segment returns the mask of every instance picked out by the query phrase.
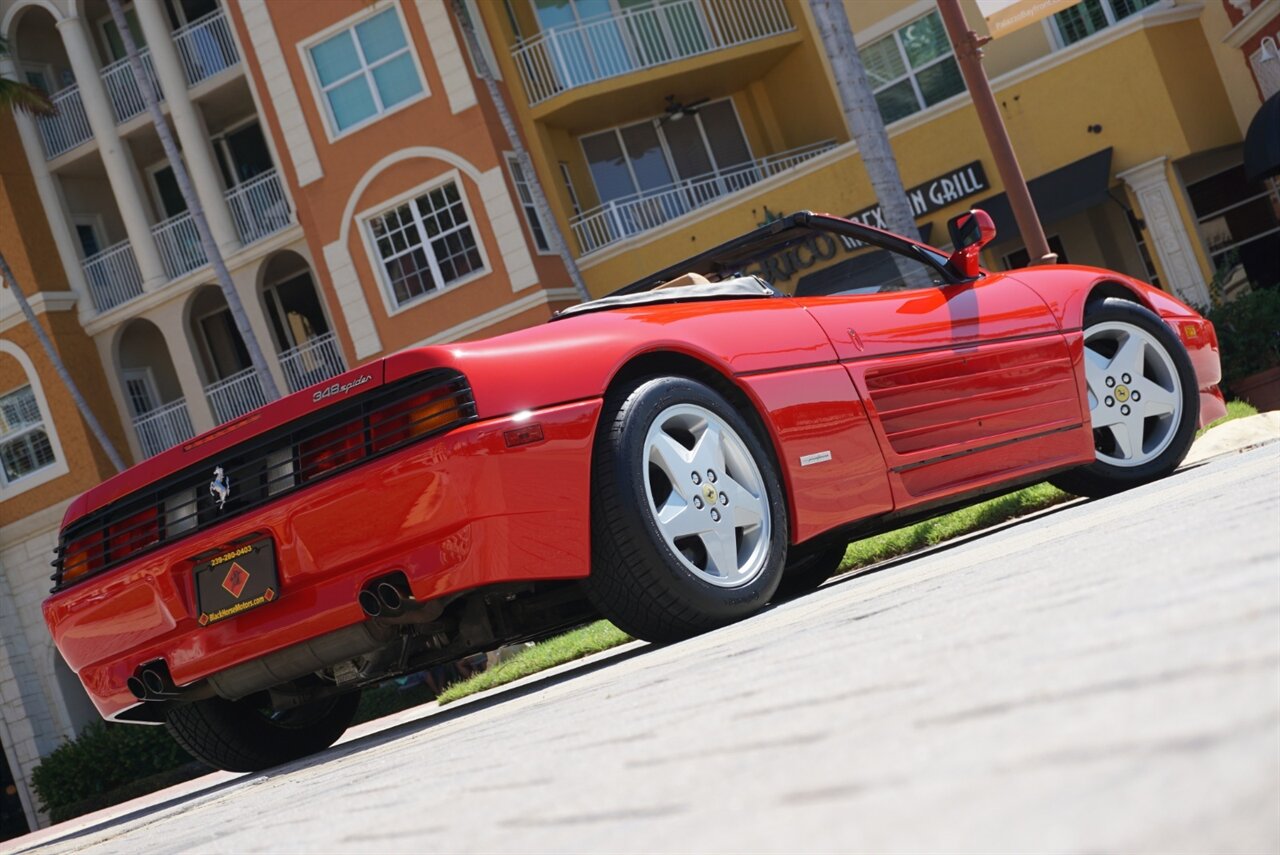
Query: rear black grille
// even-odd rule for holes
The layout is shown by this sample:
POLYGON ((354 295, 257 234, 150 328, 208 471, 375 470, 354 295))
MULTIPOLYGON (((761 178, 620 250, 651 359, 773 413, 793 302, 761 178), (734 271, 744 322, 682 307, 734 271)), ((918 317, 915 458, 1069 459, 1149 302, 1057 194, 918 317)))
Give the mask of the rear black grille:
POLYGON ((381 456, 477 419, 473 394, 464 376, 452 370, 435 370, 381 387, 228 449, 75 521, 62 532, 52 574, 55 592, 156 548, 203 530, 381 456), (211 489, 215 466, 221 468, 230 489, 221 508, 211 489))

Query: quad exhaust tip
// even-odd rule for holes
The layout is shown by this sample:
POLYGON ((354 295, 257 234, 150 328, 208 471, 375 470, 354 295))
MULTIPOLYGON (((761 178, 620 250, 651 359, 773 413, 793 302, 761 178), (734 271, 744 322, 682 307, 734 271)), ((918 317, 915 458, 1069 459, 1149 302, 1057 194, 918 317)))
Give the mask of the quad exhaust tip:
POLYGON ((359 604, 366 615, 370 617, 377 617, 381 615, 383 607, 381 601, 375 592, 368 589, 359 592, 358 599, 359 604))
POLYGON ((153 662, 141 666, 126 680, 126 686, 134 697, 141 701, 174 699, 181 693, 169 676, 167 668, 163 662, 153 662))
POLYGON ((384 613, 391 614, 399 613, 403 609, 405 597, 399 589, 391 583, 384 581, 377 586, 377 597, 381 604, 384 613))
POLYGON ((444 601, 418 601, 411 595, 403 572, 397 572, 369 581, 358 594, 357 600, 366 617, 379 619, 384 622, 397 624, 429 622, 439 617, 444 607, 444 601))
POLYGON ((408 595, 400 584, 385 579, 372 582, 359 592, 357 600, 366 616, 388 618, 398 616, 413 604, 412 596, 408 595))

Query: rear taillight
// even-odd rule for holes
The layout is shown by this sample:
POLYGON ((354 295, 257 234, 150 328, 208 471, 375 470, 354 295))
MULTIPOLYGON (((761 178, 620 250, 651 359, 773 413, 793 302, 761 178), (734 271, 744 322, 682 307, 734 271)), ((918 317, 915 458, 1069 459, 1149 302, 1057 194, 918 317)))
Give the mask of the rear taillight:
POLYGON ((365 453, 362 425, 358 422, 341 425, 335 429, 299 443, 299 474, 303 482, 308 481, 359 460, 365 453))
POLYGON ((88 535, 71 541, 66 546, 61 557, 62 567, 60 578, 64 584, 98 571, 104 564, 104 552, 103 535, 101 531, 96 531, 88 535))
POLYGON ((465 404, 457 393, 443 394, 433 391, 390 406, 371 414, 369 418, 372 450, 378 452, 396 446, 413 438, 433 432, 449 424, 459 418, 459 410, 465 404))
POLYGON ((160 518, 157 509, 152 507, 110 525, 107 530, 107 550, 113 560, 127 557, 158 542, 160 538, 160 518))

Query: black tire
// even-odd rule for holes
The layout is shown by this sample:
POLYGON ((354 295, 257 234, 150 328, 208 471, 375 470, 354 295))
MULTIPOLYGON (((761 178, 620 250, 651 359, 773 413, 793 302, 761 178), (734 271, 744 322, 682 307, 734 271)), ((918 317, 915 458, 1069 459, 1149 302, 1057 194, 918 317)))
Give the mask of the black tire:
POLYGON ((590 600, 605 617, 632 636, 658 643, 676 642, 744 618, 764 607, 772 597, 782 573, 788 539, 787 514, 773 457, 747 421, 717 392, 698 381, 676 377, 642 379, 610 393, 606 399, 595 444, 592 472, 592 572, 584 584, 590 600), (656 418, 670 407, 687 403, 710 411, 734 431, 759 471, 770 519, 769 538, 760 535, 764 559, 758 574, 739 587, 717 587, 691 572, 664 539, 650 510, 646 485, 650 467, 645 458, 645 439, 656 418))
POLYGON ((791 558, 773 597, 773 602, 780 602, 798 597, 814 591, 835 574, 843 560, 847 551, 847 544, 842 540, 838 542, 809 549, 791 558))
MULTIPOLYGON (((1186 456, 1194 440, 1199 418, 1199 397, 1198 382, 1187 352, 1172 330, 1156 315, 1144 306, 1117 298, 1108 298, 1087 305, 1083 327, 1087 338, 1091 328, 1110 322, 1129 324, 1147 332, 1164 350, 1170 358, 1177 376, 1177 387, 1181 395, 1181 413, 1168 445, 1156 456, 1140 465, 1132 466, 1119 466, 1100 459, 1089 465, 1060 474, 1050 479, 1051 483, 1068 492, 1083 496, 1100 497, 1113 494, 1160 478, 1172 473, 1186 456)), ((1101 451, 1106 440, 1105 431, 1095 430, 1095 446, 1101 451)))
POLYGON ((271 717, 248 701, 232 701, 216 698, 169 706, 166 712, 166 728, 176 741, 195 758, 217 769, 234 772, 258 771, 316 753, 334 744, 350 725, 359 702, 360 692, 353 692, 310 703, 271 717))

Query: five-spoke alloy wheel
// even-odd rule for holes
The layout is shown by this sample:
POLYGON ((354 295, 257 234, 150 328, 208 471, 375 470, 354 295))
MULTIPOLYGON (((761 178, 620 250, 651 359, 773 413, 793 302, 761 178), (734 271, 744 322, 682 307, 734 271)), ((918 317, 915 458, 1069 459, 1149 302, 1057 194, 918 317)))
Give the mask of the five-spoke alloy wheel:
POLYGON ((1151 311, 1133 302, 1112 298, 1091 303, 1086 310, 1084 334, 1085 375, 1096 456, 1092 465, 1057 476, 1053 482, 1069 492, 1093 496, 1110 494, 1169 474, 1184 458, 1194 438, 1199 412, 1198 387, 1189 357, 1172 330, 1151 311))
POLYGON ((653 422, 645 440, 645 456, 648 462, 647 509, 667 545, 687 570, 706 583, 721 587, 737 587, 751 583, 765 568, 770 543, 771 513, 760 471, 739 434, 713 411, 697 404, 676 404, 661 412, 653 422))
POLYGON ((681 376, 640 379, 609 393, 602 413, 593 460, 592 532, 593 566, 585 585, 589 596, 604 615, 629 634, 659 643, 679 640, 750 615, 767 604, 780 580, 788 537, 788 522, 774 458, 746 417, 716 391, 704 384, 681 376))

